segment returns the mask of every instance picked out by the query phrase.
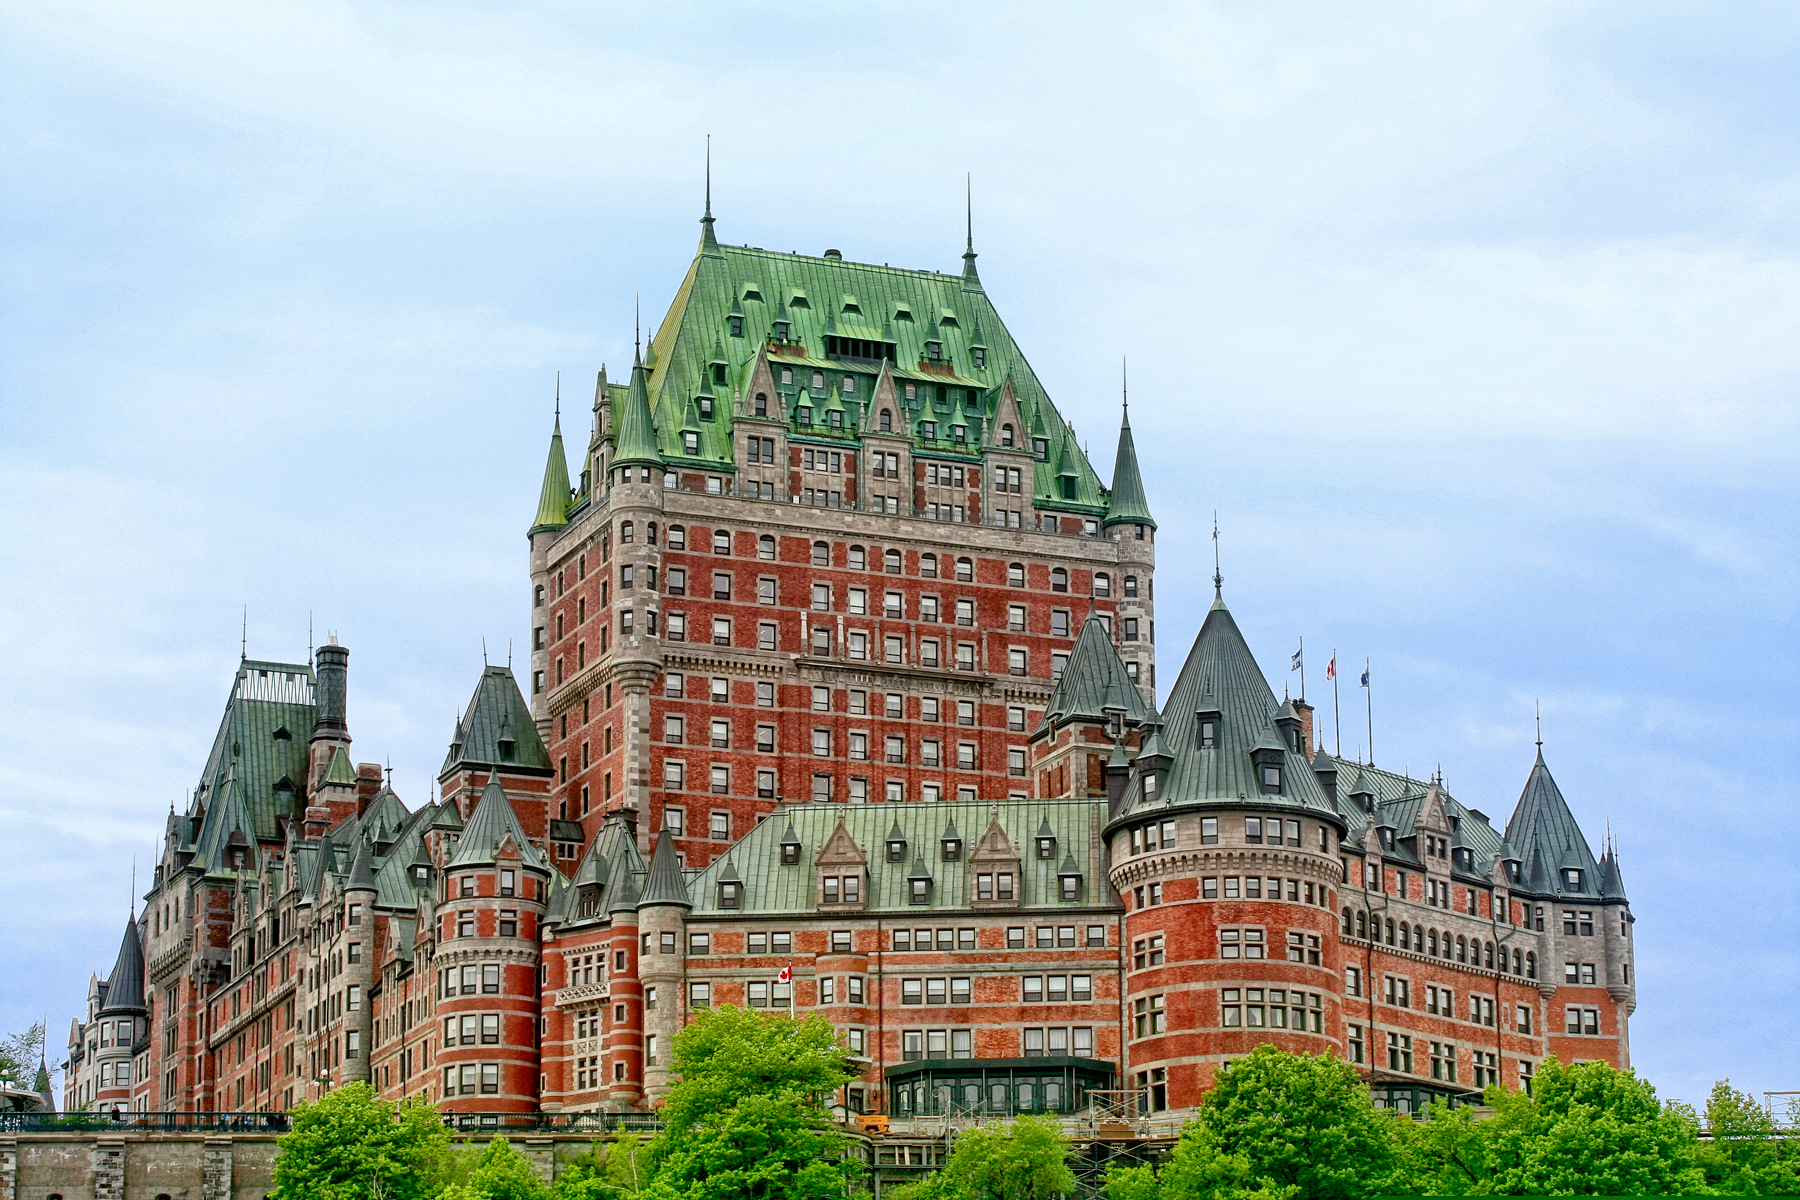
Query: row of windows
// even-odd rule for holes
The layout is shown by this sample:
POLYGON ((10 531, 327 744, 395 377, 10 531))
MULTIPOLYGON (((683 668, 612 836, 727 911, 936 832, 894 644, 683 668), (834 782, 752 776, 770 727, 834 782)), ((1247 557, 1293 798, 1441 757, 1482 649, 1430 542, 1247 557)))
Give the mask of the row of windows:
MULTIPOLYGON (((1206 877, 1201 878, 1200 894, 1202 899, 1259 899, 1280 900, 1284 898, 1283 877, 1240 876, 1206 877)), ((1302 902, 1310 905, 1327 906, 1329 902, 1326 886, 1322 883, 1287 877, 1285 881, 1285 899, 1290 902, 1302 902)))
MULTIPOLYGON (((839 690, 815 685, 810 692, 810 710, 820 712, 843 711, 855 716, 876 716, 891 719, 908 719, 905 693, 871 693, 860 689, 839 690), (834 698, 840 706, 834 709, 834 698)), ((731 703, 730 678, 712 677, 706 690, 702 691, 698 680, 691 688, 687 676, 679 672, 667 672, 664 677, 664 696, 673 699, 709 700, 714 703, 731 703)), ((948 707, 938 696, 915 697, 911 719, 927 722, 948 721, 953 713, 956 724, 975 725, 978 711, 973 701, 954 701, 954 708, 948 707)), ((1024 733, 1028 726, 1028 710, 1021 706, 1009 706, 1007 710, 1007 730, 1024 733)), ((774 683, 757 683, 755 687, 755 702, 758 707, 775 707, 778 693, 774 683)))
MULTIPOLYGON (((696 738, 694 744, 706 744, 713 748, 728 749, 732 746, 731 721, 720 718, 709 721, 704 741, 696 738)), ((918 764, 932 767, 948 765, 941 739, 921 738, 918 744, 918 764)), ((681 745, 689 743, 688 720, 683 715, 665 715, 663 738, 664 744, 681 745)), ((870 732, 853 730, 846 735, 846 756, 853 760, 870 761, 870 732)), ((895 764, 908 763, 906 740, 901 734, 885 735, 881 744, 884 761, 895 764)), ((833 757, 834 733, 829 727, 811 730, 811 754, 816 757, 833 757)), ((777 726, 763 723, 755 728, 754 748, 759 752, 775 753, 777 749, 777 726)), ((979 744, 962 741, 955 746, 955 766, 965 769, 976 769, 979 744)), ((961 702, 968 710, 958 713, 957 724, 974 725, 974 702, 961 702)), ((928 696, 929 706, 921 705, 922 710, 931 714, 923 720, 940 721, 938 702, 928 696)), ((1018 748, 1015 774, 1024 774, 1024 750, 1018 748)))
MULTIPOLYGON (((810 780, 810 799, 818 803, 837 803, 836 777, 829 773, 814 773, 810 780)), ((671 759, 664 762, 663 791, 681 792, 689 789, 687 764, 671 759)), ((715 795, 731 795, 731 767, 716 763, 708 768, 706 790, 715 795)), ((772 769, 754 771, 756 797, 762 799, 780 799, 778 773, 772 769)), ((851 776, 846 781, 845 801, 856 804, 871 802, 871 780, 864 776, 851 776)), ((917 801, 925 803, 944 802, 947 788, 942 783, 927 781, 916 784, 917 801)), ((889 803, 908 802, 908 784, 904 780, 890 779, 882 782, 882 798, 889 803)), ((665 820, 676 836, 688 837, 685 812, 678 808, 665 809, 665 820)), ((716 812, 707 836, 715 840, 730 840, 729 821, 721 828, 716 812)), ((959 802, 974 802, 978 797, 978 789, 970 784, 955 787, 955 799, 959 802)), ((1023 794, 1012 794, 1009 799, 1024 800, 1023 794)), ((974 769, 973 763, 963 769, 974 769)))
POLYGON ((443 1046, 448 1049, 459 1045, 496 1044, 500 1043, 500 1014, 468 1014, 444 1018, 443 1024, 443 1046))
POLYGON ((1445 930, 1429 929, 1365 911, 1345 908, 1342 913, 1342 935, 1495 971, 1497 954, 1499 971, 1530 979, 1538 978, 1536 953, 1515 948, 1509 952, 1505 946, 1445 930))
POLYGON ((1228 1028, 1273 1028, 1318 1033, 1323 1032, 1323 994, 1279 988, 1225 988, 1220 990, 1221 1026, 1228 1028))
POLYGON ((439 972, 439 999, 447 999, 456 995, 495 994, 501 992, 501 967, 497 964, 471 964, 458 967, 445 968, 439 972))

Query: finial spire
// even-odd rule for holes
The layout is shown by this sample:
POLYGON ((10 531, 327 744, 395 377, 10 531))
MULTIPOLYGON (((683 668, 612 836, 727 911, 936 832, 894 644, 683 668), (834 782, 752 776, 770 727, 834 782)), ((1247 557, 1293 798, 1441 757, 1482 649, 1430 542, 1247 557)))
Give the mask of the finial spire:
POLYGON ((136 889, 135 885, 136 865, 135 854, 132 861, 130 911, 131 918, 135 921, 135 911, 136 889))
POLYGON ((247 660, 247 602, 243 607, 240 644, 240 662, 247 660))
POLYGON ((1222 575, 1220 567, 1219 546, 1219 530, 1216 510, 1215 509, 1212 537, 1215 553, 1215 571, 1213 579, 1215 586, 1215 599, 1222 599, 1222 575))
POLYGON ((634 294, 634 356, 641 359, 641 298, 640 294, 634 294))
POLYGON ((966 178, 966 246, 963 258, 965 264, 963 272, 964 279, 979 286, 979 278, 975 264, 977 255, 973 248, 972 229, 972 172, 966 178))
POLYGON ((1128 424, 1128 411, 1129 407, 1128 392, 1128 360, 1126 356, 1122 356, 1121 362, 1122 396, 1122 409, 1125 415, 1124 419, 1128 424))
POLYGON ((706 137, 705 176, 705 207, 703 221, 710 223, 712 219, 710 203, 710 133, 706 137))
POLYGON ((1536 726, 1536 744, 1540 751, 1543 744, 1541 733, 1541 702, 1534 700, 1534 718, 1536 726))
POLYGON ((714 257, 721 257, 714 230, 714 219, 711 211, 710 188, 710 133, 706 139, 705 195, 705 206, 701 222, 703 229, 701 253, 714 257))
POLYGON ((560 421, 560 370, 556 371, 554 411, 556 423, 559 428, 560 421))

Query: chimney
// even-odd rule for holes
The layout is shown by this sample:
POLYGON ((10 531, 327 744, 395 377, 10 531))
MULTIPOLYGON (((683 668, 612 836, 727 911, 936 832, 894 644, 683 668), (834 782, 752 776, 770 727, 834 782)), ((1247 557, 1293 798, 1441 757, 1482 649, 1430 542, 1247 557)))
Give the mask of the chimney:
POLYGON ((381 792, 384 777, 382 766, 374 763, 358 763, 356 767, 357 778, 356 789, 356 814, 359 818, 366 810, 370 801, 381 792))
POLYGON ((1314 707, 1303 700, 1294 701, 1294 706, 1302 727, 1302 746, 1304 751, 1309 757, 1313 754, 1315 745, 1314 734, 1314 707))
POLYGON ((348 650, 337 643, 333 634, 326 644, 318 648, 316 656, 316 677, 317 715, 312 740, 350 741, 347 728, 346 713, 347 671, 348 650))

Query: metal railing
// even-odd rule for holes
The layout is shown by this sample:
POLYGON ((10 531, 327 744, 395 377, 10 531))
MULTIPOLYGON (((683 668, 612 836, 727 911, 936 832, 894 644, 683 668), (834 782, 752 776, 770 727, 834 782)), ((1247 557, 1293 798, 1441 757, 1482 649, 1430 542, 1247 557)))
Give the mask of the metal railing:
POLYGON ((110 1111, 59 1113, 42 1112, 0 1114, 0 1132, 181 1131, 286 1132, 290 1127, 289 1115, 281 1112, 149 1112, 121 1110, 116 1114, 110 1111))

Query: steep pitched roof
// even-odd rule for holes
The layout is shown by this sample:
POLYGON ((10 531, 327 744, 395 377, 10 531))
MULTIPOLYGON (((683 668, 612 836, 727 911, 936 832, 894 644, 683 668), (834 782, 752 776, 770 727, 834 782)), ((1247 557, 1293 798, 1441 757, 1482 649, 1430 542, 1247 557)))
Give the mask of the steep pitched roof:
POLYGON ((115 963, 106 980, 105 1001, 100 1012, 140 1011, 144 1010, 143 993, 145 970, 141 934, 137 921, 133 919, 128 921, 115 963))
POLYGON ((548 870, 549 862, 531 843, 497 777, 491 775, 473 811, 448 863, 449 868, 489 864, 496 861, 496 853, 508 836, 516 846, 522 864, 548 870))
POLYGON ((317 716, 314 674, 308 665, 245 659, 240 663, 220 724, 195 793, 193 816, 202 806, 211 809, 227 778, 235 778, 248 833, 252 841, 274 841, 277 835, 277 818, 296 816, 294 805, 306 781, 309 741, 317 716))
POLYGON ((1091 614, 1084 624, 1046 706, 1043 719, 1044 726, 1077 719, 1104 721, 1108 707, 1123 710, 1127 721, 1135 725, 1155 716, 1129 676, 1103 621, 1091 614))
POLYGON ((1290 749, 1274 723, 1279 706, 1223 599, 1215 599, 1162 711, 1156 745, 1173 760, 1158 795, 1145 799, 1141 772, 1130 782, 1120 811, 1213 801, 1235 804, 1243 799, 1337 817, 1337 808, 1324 793, 1305 754, 1290 749), (1263 750, 1280 757, 1282 793, 1263 794, 1252 755, 1263 750), (1201 748, 1196 727, 1198 712, 1219 713, 1215 747, 1201 748))
POLYGON ((613 465, 638 464, 661 465, 663 458, 658 445, 656 426, 652 415, 648 389, 649 372, 640 357, 635 360, 629 384, 622 402, 615 406, 613 465))
POLYGON ((533 534, 543 530, 560 528, 568 523, 568 513, 571 496, 567 459, 560 429, 560 414, 553 422, 553 431, 536 515, 528 532, 533 534))
POLYGON ((676 906, 691 908, 692 904, 676 855, 671 832, 666 828, 660 832, 652 853, 647 880, 637 904, 638 909, 659 906, 676 906))
MULTIPOLYGON (((911 412, 894 412, 894 426, 936 454, 978 453, 984 425, 994 414, 1001 382, 1011 375, 1026 422, 1047 441, 1051 462, 1038 461, 1033 486, 1040 506, 1104 515, 1107 492, 1077 446, 1069 463, 1074 494, 1066 498, 1056 482, 1056 458, 1070 432, 977 280, 969 277, 726 245, 701 245, 650 347, 645 421, 620 415, 614 462, 627 462, 627 451, 649 462, 683 454, 680 437, 684 407, 705 388, 719 394, 744 393, 759 351, 768 346, 775 364, 793 368, 793 380, 770 394, 770 412, 791 415, 803 403, 823 412, 831 387, 855 376, 855 392, 840 392, 847 419, 841 432, 820 424, 793 427, 801 435, 848 441, 873 424, 865 415, 884 361, 895 380, 916 390, 911 412), (892 346, 891 352, 857 361, 828 353, 827 336, 892 346), (938 414, 936 439, 925 441, 916 421, 943 388, 954 418, 938 414), (723 344, 727 384, 711 382, 715 348, 723 344), (965 443, 950 439, 954 425, 968 428, 965 443), (786 341, 774 339, 776 321, 787 324, 786 341), (816 391, 811 387, 814 370, 827 381, 816 391), (730 333, 732 316, 742 319, 740 334, 730 333)), ((702 420, 700 459, 732 461, 732 414, 720 410, 714 420, 702 420)))
POLYGON ((1103 524, 1136 523, 1155 528, 1156 522, 1149 512, 1138 464, 1127 406, 1123 413, 1106 517, 1103 524))
POLYGON ((509 666, 494 664, 485 666, 465 715, 456 728, 449 752, 439 774, 442 780, 460 766, 496 767, 509 772, 548 775, 552 770, 550 759, 539 737, 529 709, 509 666))
POLYGON ((1549 771, 1540 747, 1520 798, 1506 828, 1506 839, 1528 859, 1539 858, 1555 894, 1596 898, 1602 895, 1600 871, 1580 828, 1549 771), (1572 868, 1582 871, 1580 888, 1566 888, 1564 870, 1572 868))

